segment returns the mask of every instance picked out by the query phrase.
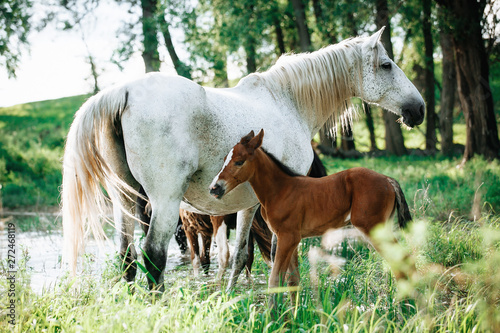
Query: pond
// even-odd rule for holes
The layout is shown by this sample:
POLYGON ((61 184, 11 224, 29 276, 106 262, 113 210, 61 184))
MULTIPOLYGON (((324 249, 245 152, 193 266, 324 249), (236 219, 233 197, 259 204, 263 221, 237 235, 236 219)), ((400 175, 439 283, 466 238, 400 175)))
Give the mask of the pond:
MULTIPOLYGON (((10 239, 15 239, 16 252, 15 254, 17 266, 22 257, 27 257, 26 267, 31 277, 30 285, 34 292, 41 294, 45 289, 53 289, 61 278, 67 274, 68 270, 67 265, 62 266, 61 261, 63 245, 63 239, 60 220, 56 215, 44 214, 27 217, 22 215, 3 218, 3 229, 0 225, 0 260, 8 259, 10 239), (40 230, 33 230, 33 226, 37 226, 40 230), (47 225, 52 226, 47 229, 47 225), (10 229, 12 225, 16 226, 10 229)), ((105 241, 88 240, 86 245, 85 258, 79 257, 79 268, 83 259, 85 262, 85 270, 96 276, 100 276, 106 267, 107 261, 116 256, 119 248, 119 242, 118 233, 112 227, 107 232, 109 239, 105 241)), ((190 263, 189 257, 181 252, 173 236, 168 249, 168 255, 166 271, 172 270, 190 263)), ((137 226, 134 236, 136 246, 140 245, 143 232, 137 226)))

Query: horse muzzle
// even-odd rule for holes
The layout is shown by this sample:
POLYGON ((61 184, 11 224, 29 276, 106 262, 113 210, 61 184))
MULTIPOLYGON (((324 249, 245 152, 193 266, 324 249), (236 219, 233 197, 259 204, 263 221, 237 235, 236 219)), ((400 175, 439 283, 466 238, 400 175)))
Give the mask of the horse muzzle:
POLYGON ((403 123, 410 127, 413 127, 419 125, 423 122, 425 114, 425 103, 422 101, 414 101, 403 105, 402 109, 402 113, 403 123))
POLYGON ((219 184, 220 183, 217 183, 211 187, 210 190, 210 194, 216 198, 217 199, 221 199, 222 197, 225 193, 225 188, 224 186, 219 184))

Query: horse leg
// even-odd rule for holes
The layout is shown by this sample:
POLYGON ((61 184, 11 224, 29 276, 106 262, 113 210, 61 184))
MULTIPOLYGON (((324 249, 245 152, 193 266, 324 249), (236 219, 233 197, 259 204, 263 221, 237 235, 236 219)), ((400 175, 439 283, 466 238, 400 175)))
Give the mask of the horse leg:
POLYGON ((188 247, 187 241, 187 237, 182 227, 182 221, 180 217, 179 216, 178 222, 175 233, 175 239, 179 246, 181 253, 181 254, 185 255, 188 247))
POLYGON ((137 262, 136 264, 137 255, 133 240, 134 232, 134 219, 130 216, 126 216, 120 208, 120 205, 131 214, 133 208, 135 203, 122 194, 112 190, 109 190, 109 194, 113 202, 113 216, 115 225, 120 225, 120 252, 121 266, 126 282, 132 282, 135 278, 137 270, 137 262))
POLYGON ((233 255, 231 276, 226 291, 232 290, 235 286, 238 278, 247 260, 248 254, 248 238, 255 213, 259 205, 255 205, 255 206, 237 213, 235 253, 233 255))
MULTIPOLYGON (((138 197, 136 201, 135 215, 139 219, 141 223, 140 224, 142 229, 144 233, 144 235, 147 235, 150 223, 151 213, 150 209, 150 205, 148 203, 144 198, 138 197)), ((141 185, 139 192, 142 195, 146 198, 147 198, 147 196, 142 186, 141 185)))
POLYGON ((216 240, 218 251, 218 272, 216 278, 219 282, 221 280, 227 267, 229 259, 229 250, 227 236, 227 226, 224 220, 226 216, 211 216, 211 220, 213 225, 215 238, 216 240))
POLYGON ((200 250, 198 238, 198 234, 195 227, 194 228, 188 224, 196 222, 183 220, 184 230, 186 235, 190 250, 191 263, 192 263, 195 276, 198 276, 200 272, 200 262, 201 262, 199 254, 200 254, 200 250))
POLYGON ((212 241, 212 235, 209 235, 203 232, 201 234, 202 243, 200 255, 201 263, 201 265, 205 274, 209 274, 210 262, 210 249, 212 241))
MULTIPOLYGON (((269 279, 269 289, 280 287, 283 284, 287 270, 291 269, 293 271, 298 270, 298 259, 295 258, 297 253, 297 247, 300 242, 300 237, 292 234, 281 234, 277 239, 277 246, 275 259, 269 279), (294 262, 291 264, 293 258, 294 262)), ((276 304, 276 293, 271 300, 271 304, 274 308, 276 304)), ((291 282, 299 283, 297 279, 291 282)))
POLYGON ((254 243, 254 238, 252 232, 250 232, 248 240, 248 256, 246 264, 246 272, 247 278, 250 282, 251 280, 251 271, 254 259, 254 248, 255 250, 254 243))
MULTIPOLYGON (((159 287, 163 291, 163 274, 166 264, 169 242, 175 230, 177 224, 179 213, 180 197, 176 200, 166 200, 169 196, 164 194, 159 196, 150 196, 152 207, 152 215, 150 227, 144 243, 144 260, 146 268, 151 276, 148 275, 148 283, 151 290, 159 287), (160 201, 156 201, 155 198, 164 198, 160 201)), ((167 191, 162 192, 166 193, 167 191)))
MULTIPOLYGON (((287 281, 287 285, 291 287, 295 287, 299 286, 300 280, 300 276, 298 260, 298 247, 296 247, 291 259, 290 262, 288 269, 287 281)), ((296 291, 291 291, 290 294, 291 299, 292 303, 296 301, 296 297, 297 293, 296 291)))
POLYGON ((275 257, 276 255, 277 239, 276 235, 273 231, 272 235, 271 244, 271 251, 270 255, 271 263, 274 263, 275 257))

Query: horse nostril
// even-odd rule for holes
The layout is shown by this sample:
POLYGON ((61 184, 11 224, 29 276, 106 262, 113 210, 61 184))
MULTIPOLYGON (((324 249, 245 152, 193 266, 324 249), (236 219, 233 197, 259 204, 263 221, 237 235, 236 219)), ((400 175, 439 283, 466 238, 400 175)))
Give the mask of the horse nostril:
POLYGON ((425 106, 422 104, 419 109, 420 116, 423 118, 425 114, 425 106))
POLYGON ((210 190, 210 194, 217 198, 219 198, 223 195, 225 191, 223 187, 221 185, 217 184, 215 184, 210 190))
POLYGON ((219 184, 215 184, 210 190, 211 195, 212 194, 214 194, 220 189, 220 185, 219 184))

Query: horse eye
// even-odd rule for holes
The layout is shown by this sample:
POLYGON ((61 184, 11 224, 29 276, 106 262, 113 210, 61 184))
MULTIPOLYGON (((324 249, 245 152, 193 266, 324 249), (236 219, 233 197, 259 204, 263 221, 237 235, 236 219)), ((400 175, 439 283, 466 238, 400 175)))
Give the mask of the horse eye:
POLYGON ((233 165, 238 166, 242 166, 244 163, 244 161, 237 161, 233 163, 235 164, 233 165))
POLYGON ((392 67, 390 62, 386 62, 382 64, 381 67, 382 69, 386 70, 390 70, 391 68, 392 67))

